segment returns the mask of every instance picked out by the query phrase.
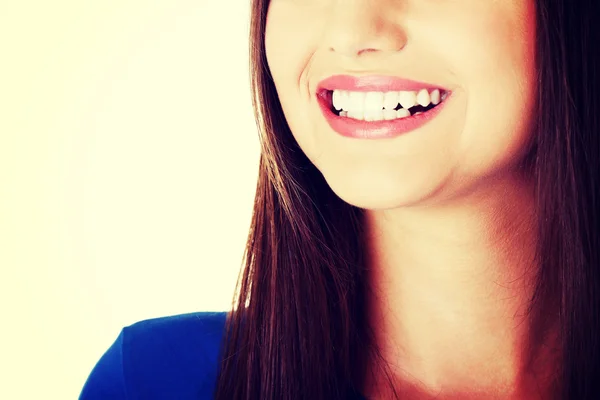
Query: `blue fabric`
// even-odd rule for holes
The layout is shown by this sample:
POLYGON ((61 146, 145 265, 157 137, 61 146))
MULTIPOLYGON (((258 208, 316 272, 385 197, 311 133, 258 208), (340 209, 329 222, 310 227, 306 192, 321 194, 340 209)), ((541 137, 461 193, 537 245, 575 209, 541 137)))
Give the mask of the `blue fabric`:
POLYGON ((145 320, 136 323, 122 329, 116 340, 98 361, 86 381, 79 398, 81 400, 150 400, 154 399, 205 400, 213 399, 218 361, 218 353, 227 314, 226 312, 198 312, 145 320))
POLYGON ((227 312, 199 312, 158 318, 141 321, 122 329, 116 340, 100 359, 94 367, 83 388, 79 398, 85 400, 182 399, 193 399, 197 400, 212 399, 216 376, 218 352, 227 312))

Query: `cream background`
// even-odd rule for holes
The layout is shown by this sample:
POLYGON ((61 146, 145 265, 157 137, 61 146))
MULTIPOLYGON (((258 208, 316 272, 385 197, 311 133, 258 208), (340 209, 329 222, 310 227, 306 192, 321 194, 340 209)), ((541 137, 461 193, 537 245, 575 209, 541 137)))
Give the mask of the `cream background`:
POLYGON ((93 365, 118 335, 121 327, 143 319, 202 310, 227 310, 230 306, 249 225, 257 171, 259 146, 252 113, 248 80, 248 1, 169 0, 37 1, 0 0, 0 314, 0 399, 76 399, 93 365))

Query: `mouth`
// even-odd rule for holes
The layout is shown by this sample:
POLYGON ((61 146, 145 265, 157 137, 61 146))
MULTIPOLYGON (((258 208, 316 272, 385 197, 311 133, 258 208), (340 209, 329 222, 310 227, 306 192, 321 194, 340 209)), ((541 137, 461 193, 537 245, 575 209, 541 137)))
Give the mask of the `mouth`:
POLYGON ((434 120, 441 114, 453 93, 445 89, 426 86, 407 85, 405 80, 400 90, 383 85, 361 87, 353 86, 348 90, 323 87, 318 88, 316 95, 322 113, 331 128, 341 136, 358 139, 391 139, 410 132, 417 131, 434 120))
POLYGON ((347 118, 362 121, 377 121, 401 119, 419 115, 430 111, 440 106, 448 96, 448 91, 437 88, 424 88, 416 91, 397 91, 383 92, 371 91, 367 92, 357 91, 321 89, 317 94, 328 108, 331 113, 338 117, 347 118))

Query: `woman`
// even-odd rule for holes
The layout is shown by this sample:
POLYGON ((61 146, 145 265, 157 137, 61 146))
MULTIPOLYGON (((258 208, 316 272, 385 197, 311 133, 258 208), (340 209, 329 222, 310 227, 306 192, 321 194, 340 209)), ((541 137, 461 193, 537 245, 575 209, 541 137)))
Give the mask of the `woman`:
POLYGON ((112 385, 113 393, 137 392, 140 398, 292 399, 465 399, 600 398, 600 278, 599 241, 600 79, 598 9, 595 0, 412 0, 396 1, 253 0, 251 28, 251 71, 254 107, 262 141, 259 179, 241 286, 233 310, 227 314, 203 313, 145 321, 127 343, 122 334, 91 375, 81 398, 91 398, 112 385), (126 368, 127 360, 136 360, 137 368, 126 368), (102 386, 97 377, 111 375, 102 386), (193 355, 200 347, 209 355, 193 355), (176 334, 195 326, 187 335, 176 334))

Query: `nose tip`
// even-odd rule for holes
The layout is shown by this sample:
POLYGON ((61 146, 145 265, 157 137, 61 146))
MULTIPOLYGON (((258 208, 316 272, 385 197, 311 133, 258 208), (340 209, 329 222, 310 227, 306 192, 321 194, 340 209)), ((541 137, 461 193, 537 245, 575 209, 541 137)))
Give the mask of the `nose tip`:
POLYGON ((390 54, 397 53, 405 47, 407 39, 406 33, 401 23, 403 19, 402 15, 398 10, 388 7, 377 7, 367 1, 355 1, 353 2, 341 2, 339 6, 333 8, 327 18, 326 33, 323 42, 332 53, 347 57, 364 57, 371 55, 381 57, 382 54, 390 54))

